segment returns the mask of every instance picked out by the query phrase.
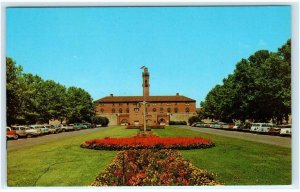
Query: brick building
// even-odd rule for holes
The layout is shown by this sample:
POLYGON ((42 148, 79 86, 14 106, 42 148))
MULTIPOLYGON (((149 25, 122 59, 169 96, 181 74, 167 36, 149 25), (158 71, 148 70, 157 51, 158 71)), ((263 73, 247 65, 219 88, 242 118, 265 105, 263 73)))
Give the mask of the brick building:
POLYGON ((144 111, 146 111, 146 124, 148 125, 167 124, 171 121, 186 121, 187 123, 189 117, 196 115, 196 101, 187 97, 178 94, 171 96, 150 96, 150 86, 149 81, 150 75, 147 68, 145 66, 142 76, 143 84, 142 82, 143 92, 143 96, 115 96, 112 94, 108 96, 95 101, 96 107, 96 114, 100 116, 106 116, 110 121, 110 125, 144 125, 144 111), (146 107, 145 109, 143 101, 147 102, 146 103, 146 107))

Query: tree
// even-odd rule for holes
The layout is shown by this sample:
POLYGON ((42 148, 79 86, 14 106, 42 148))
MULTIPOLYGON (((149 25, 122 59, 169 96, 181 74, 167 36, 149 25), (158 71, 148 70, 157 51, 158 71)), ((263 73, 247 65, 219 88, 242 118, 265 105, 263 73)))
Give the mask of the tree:
POLYGON ((203 116, 213 118, 228 122, 234 120, 241 120, 243 123, 247 118, 256 121, 268 121, 271 119, 280 124, 285 117, 286 120, 291 111, 291 50, 291 42, 289 39, 286 44, 279 48, 277 53, 273 53, 266 50, 261 50, 256 52, 247 59, 242 59, 236 66, 234 73, 225 78, 222 85, 216 85, 207 95, 204 102, 201 102, 201 105, 204 109, 203 116))
POLYGON ((27 124, 33 124, 41 120, 41 113, 43 113, 43 108, 44 104, 41 100, 41 94, 40 94, 43 81, 41 77, 29 73, 27 74, 23 74, 21 78, 20 79, 22 86, 23 84, 22 95, 22 103, 20 109, 19 109, 21 113, 22 119, 24 119, 24 123, 27 124))
POLYGON ((194 123, 199 122, 201 122, 201 120, 199 116, 193 116, 189 118, 188 121, 188 122, 190 126, 194 123))
POLYGON ((103 126, 104 127, 106 127, 108 125, 109 121, 110 120, 106 117, 98 116, 93 116, 91 119, 92 123, 95 124, 99 124, 103 126))
POLYGON ((93 116, 95 112, 94 111, 93 102, 92 98, 89 93, 84 90, 80 88, 73 87, 69 87, 67 90, 67 95, 66 99, 67 103, 67 110, 66 108, 67 113, 67 117, 70 123, 86 121, 90 122, 91 121, 91 117, 93 116))
POLYGON ((8 57, 6 57, 6 95, 7 101, 6 99, 7 106, 6 104, 7 120, 7 124, 9 125, 17 123, 20 113, 19 109, 21 105, 21 100, 22 88, 20 83, 20 79, 22 72, 22 68, 21 66, 17 66, 15 61, 8 57))

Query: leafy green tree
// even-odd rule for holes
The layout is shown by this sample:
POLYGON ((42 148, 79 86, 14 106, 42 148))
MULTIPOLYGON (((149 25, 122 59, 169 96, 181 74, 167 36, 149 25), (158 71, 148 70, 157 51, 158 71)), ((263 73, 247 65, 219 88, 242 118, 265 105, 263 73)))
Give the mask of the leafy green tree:
POLYGON ((268 121, 272 118, 276 123, 281 123, 282 119, 286 119, 291 112, 291 42, 289 39, 286 44, 279 48, 277 53, 272 53, 266 50, 261 50, 256 52, 247 59, 243 59, 237 64, 233 74, 224 79, 222 85, 216 85, 207 95, 204 102, 201 102, 201 105, 204 109, 203 116, 217 119, 228 122, 234 120, 240 120, 243 122, 247 119, 251 119, 255 121, 268 121))
POLYGON ((7 116, 7 124, 9 125, 17 123, 20 115, 20 113, 19 109, 21 105, 21 100, 22 88, 19 82, 20 82, 20 78, 22 74, 22 70, 23 70, 21 66, 17 66, 15 61, 8 57, 6 57, 6 94, 7 98, 6 102, 7 104, 6 108, 7 116))
POLYGON ((109 121, 110 120, 106 117, 98 116, 93 116, 91 119, 92 123, 95 124, 99 124, 103 126, 104 127, 106 127, 108 125, 109 121))
POLYGON ((73 87, 69 87, 67 90, 67 95, 66 99, 67 103, 67 110, 66 108, 67 113, 67 117, 70 123, 86 121, 89 122, 91 121, 91 117, 95 114, 94 109, 93 102, 92 98, 89 93, 84 90, 80 88, 73 87))
POLYGON ((45 104, 41 101, 41 94, 40 96, 41 89, 43 82, 42 78, 36 75, 33 75, 29 73, 27 74, 23 74, 21 78, 20 79, 21 84, 23 85, 22 94, 22 103, 20 109, 20 110, 22 114, 22 118, 24 119, 24 123, 29 124, 33 124, 40 121, 42 118, 41 119, 41 115, 43 112, 43 107, 41 107, 45 104))
POLYGON ((216 85, 207 95, 204 102, 201 102, 201 105, 204 109, 204 116, 213 119, 219 119, 221 115, 220 101, 221 99, 222 86, 220 85, 216 85))
POLYGON ((188 122, 190 126, 194 123, 197 122, 201 122, 201 120, 199 116, 193 116, 189 118, 188 121, 188 122))
POLYGON ((66 117, 67 108, 66 105, 66 88, 63 86, 51 80, 47 80, 47 81, 42 82, 38 96, 40 96, 36 99, 38 99, 40 106, 39 105, 40 111, 40 120, 47 123, 49 120, 53 119, 57 119, 61 121, 62 122, 66 117))

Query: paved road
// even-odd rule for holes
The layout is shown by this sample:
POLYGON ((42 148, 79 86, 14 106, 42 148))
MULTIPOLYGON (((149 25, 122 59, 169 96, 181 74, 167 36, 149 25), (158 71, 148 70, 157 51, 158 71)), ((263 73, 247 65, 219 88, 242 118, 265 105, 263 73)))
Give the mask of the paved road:
POLYGON ((101 128, 102 127, 98 128, 88 129, 82 130, 69 132, 65 132, 57 134, 51 134, 37 137, 29 138, 21 138, 17 140, 8 140, 7 143, 7 148, 8 150, 12 150, 21 148, 35 145, 40 144, 51 141, 56 141, 76 136, 94 132, 107 129, 109 127, 105 127, 101 128))
POLYGON ((235 138, 263 143, 274 145, 291 148, 291 138, 289 137, 282 137, 278 136, 264 135, 256 134, 245 132, 229 131, 217 129, 207 128, 203 128, 184 126, 175 126, 177 127, 185 129, 187 129, 199 132, 211 134, 218 135, 235 138))

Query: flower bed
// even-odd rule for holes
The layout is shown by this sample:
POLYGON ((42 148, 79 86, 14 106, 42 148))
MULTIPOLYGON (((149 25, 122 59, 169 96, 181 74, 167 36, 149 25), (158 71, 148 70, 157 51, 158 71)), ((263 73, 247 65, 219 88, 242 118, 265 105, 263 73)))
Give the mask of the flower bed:
POLYGON ((151 136, 149 137, 142 137, 120 138, 113 138, 95 139, 86 141, 80 146, 85 148, 101 150, 116 150, 137 149, 191 149, 208 148, 214 146, 214 143, 210 140, 199 137, 167 137, 163 138, 151 136))
POLYGON ((104 171, 104 172, 97 176, 96 180, 91 184, 94 186, 123 186, 121 185, 135 186, 174 185, 218 185, 219 183, 214 180, 214 175, 203 170, 199 169, 194 166, 187 160, 185 160, 179 152, 171 150, 155 150, 144 149, 140 150, 130 150, 119 152, 110 165, 104 171))

